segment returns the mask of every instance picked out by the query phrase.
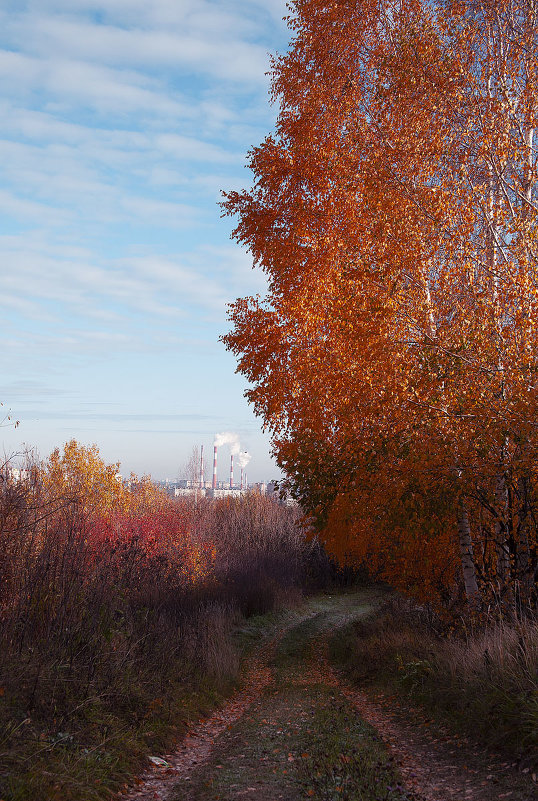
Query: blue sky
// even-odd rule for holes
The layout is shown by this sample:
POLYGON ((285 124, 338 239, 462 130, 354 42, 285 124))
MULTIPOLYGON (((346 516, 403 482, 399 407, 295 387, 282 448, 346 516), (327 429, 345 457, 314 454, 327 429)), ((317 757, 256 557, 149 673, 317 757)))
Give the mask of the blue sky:
MULTIPOLYGON (((150 473, 156 478, 176 478, 193 447, 203 441, 208 451, 216 431, 235 430, 252 456, 248 480, 268 479, 277 473, 269 458, 268 438, 243 398, 244 380, 235 374, 235 361, 217 340, 227 329, 226 304, 238 296, 264 292, 264 277, 252 270, 249 256, 229 239, 232 221, 220 219, 219 190, 246 187, 251 179, 245 165, 247 151, 272 129, 276 112, 268 102, 269 53, 286 50, 285 0, 4 0, 0 4, 0 260, 2 279, 0 298, 4 335, 1 350, 0 399, 21 425, 2 429, 3 449, 8 454, 30 445, 42 457, 73 436, 83 443, 97 443, 105 460, 122 462, 122 472, 150 473)), ((221 460, 222 479, 226 478, 226 460, 221 460)))

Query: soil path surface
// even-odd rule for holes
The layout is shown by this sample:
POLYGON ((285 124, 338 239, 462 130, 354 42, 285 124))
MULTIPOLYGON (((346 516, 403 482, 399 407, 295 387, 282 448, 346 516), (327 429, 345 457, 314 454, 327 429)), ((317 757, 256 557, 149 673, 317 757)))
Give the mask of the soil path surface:
POLYGON ((164 766, 155 766, 139 779, 139 785, 121 797, 123 801, 168 801, 298 801, 304 799, 359 801, 498 801, 537 801, 536 787, 502 761, 435 726, 416 710, 404 708, 391 699, 354 689, 331 667, 326 656, 328 639, 354 618, 370 612, 376 596, 363 593, 314 599, 304 608, 302 614, 281 627, 250 661, 242 689, 208 719, 196 723, 174 753, 163 756, 164 766))

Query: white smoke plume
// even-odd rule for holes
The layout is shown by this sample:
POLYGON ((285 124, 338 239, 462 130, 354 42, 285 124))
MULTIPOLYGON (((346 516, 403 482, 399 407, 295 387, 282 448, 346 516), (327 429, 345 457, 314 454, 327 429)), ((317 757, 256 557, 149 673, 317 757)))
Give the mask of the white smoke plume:
POLYGON ((246 451, 244 451, 239 453, 239 459, 238 457, 239 466, 242 468, 246 467, 250 461, 251 459, 251 455, 246 451))
POLYGON ((224 432, 215 434, 214 445, 220 447, 224 445, 229 445, 230 451, 234 456, 240 453, 240 442, 239 437, 236 433, 232 432, 224 432))

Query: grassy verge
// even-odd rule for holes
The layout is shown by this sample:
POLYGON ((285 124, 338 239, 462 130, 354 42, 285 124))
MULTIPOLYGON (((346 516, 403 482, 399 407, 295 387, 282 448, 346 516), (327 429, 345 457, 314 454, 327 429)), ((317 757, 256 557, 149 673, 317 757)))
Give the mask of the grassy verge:
POLYGON ((158 754, 182 733, 189 721, 208 711, 232 686, 237 676, 238 659, 231 643, 230 631, 234 618, 230 610, 213 608, 199 623, 195 639, 199 668, 187 649, 170 640, 167 655, 163 643, 153 643, 155 654, 150 655, 121 648, 117 659, 111 659, 92 676, 91 665, 81 657, 71 665, 54 660, 54 655, 40 655, 38 693, 33 695, 36 667, 29 654, 26 673, 23 659, 2 666, 6 688, 0 700, 0 797, 9 801, 61 800, 94 801, 109 797, 143 766, 148 754, 158 754), (209 646, 213 638, 218 638, 218 657, 209 646))
POLYGON ((39 697, 33 699, 31 711, 28 706, 35 678, 31 671, 25 677, 20 664, 10 666, 5 661, 1 667, 8 688, 0 696, 0 798, 5 801, 101 801, 119 790, 147 765, 147 756, 161 754, 180 738, 190 721, 205 716, 240 684, 241 669, 251 653, 273 635, 287 613, 275 611, 245 619, 232 606, 213 603, 201 606, 185 630, 163 643, 153 643, 156 650, 154 658, 122 652, 115 666, 108 664, 106 674, 101 671, 89 680, 86 670, 69 670, 69 666, 42 659, 39 680, 39 697))
POLYGON ((538 624, 530 622, 513 625, 503 624, 469 633, 443 632, 420 612, 397 602, 392 602, 365 620, 357 620, 338 633, 331 642, 331 656, 344 670, 349 678, 360 684, 370 683, 387 690, 396 691, 458 730, 470 735, 481 743, 501 750, 523 762, 525 770, 533 771, 538 763, 538 624))

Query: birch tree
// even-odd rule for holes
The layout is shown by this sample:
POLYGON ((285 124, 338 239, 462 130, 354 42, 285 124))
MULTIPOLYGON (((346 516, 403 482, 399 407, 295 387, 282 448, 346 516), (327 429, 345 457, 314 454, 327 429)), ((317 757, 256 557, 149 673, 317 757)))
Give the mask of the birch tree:
POLYGON ((274 435, 274 448, 304 506, 320 519, 328 544, 341 553, 342 547, 372 561, 394 581, 413 567, 415 594, 435 594, 452 605, 460 587, 470 603, 493 596, 500 602, 517 595, 532 603, 536 557, 536 441, 536 151, 534 142, 536 83, 536 18, 534 2, 387 2, 296 0, 290 23, 295 36, 288 53, 273 62, 273 97, 281 107, 275 134, 250 153, 255 182, 250 190, 226 195, 225 212, 239 216, 235 237, 250 248, 256 264, 268 274, 270 290, 265 298, 241 298, 231 308, 232 331, 224 339, 251 385, 247 395, 274 435), (411 516, 406 527, 399 512, 405 508, 411 516))

